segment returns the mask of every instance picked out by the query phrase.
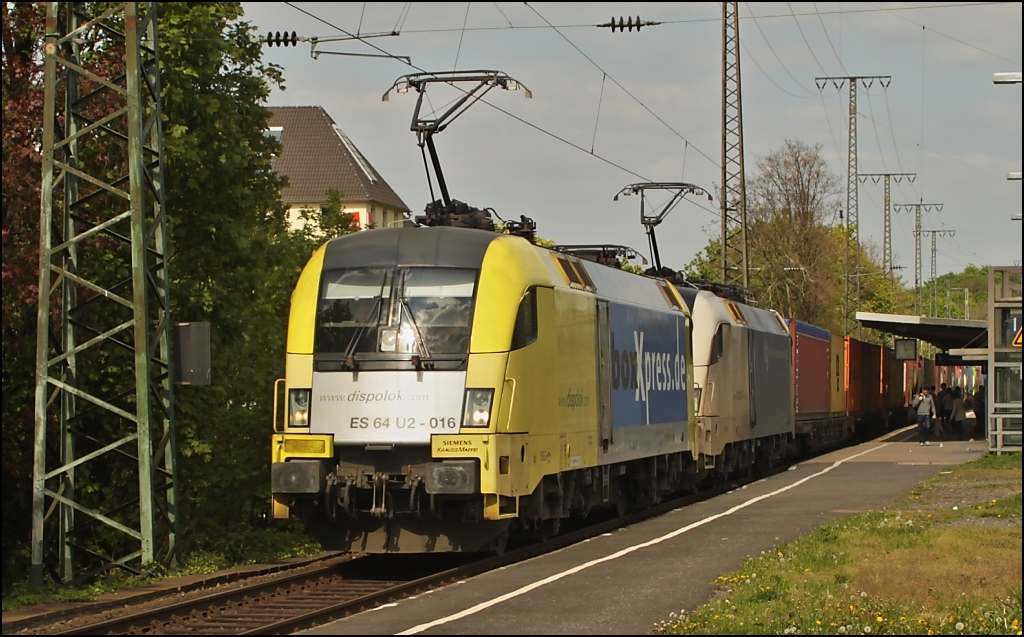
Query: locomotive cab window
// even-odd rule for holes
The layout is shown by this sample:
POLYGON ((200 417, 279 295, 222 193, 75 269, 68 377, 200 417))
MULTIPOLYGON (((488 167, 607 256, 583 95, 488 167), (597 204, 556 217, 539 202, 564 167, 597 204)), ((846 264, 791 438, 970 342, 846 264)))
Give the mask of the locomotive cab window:
POLYGON ((355 269, 324 272, 321 284, 321 296, 318 307, 315 340, 315 351, 336 353, 376 351, 376 327, 380 322, 381 317, 386 315, 390 299, 392 272, 384 269, 355 269))
POLYGON ((537 300, 537 288, 530 288, 524 295, 518 309, 510 349, 515 350, 526 346, 535 341, 538 335, 537 300))
POLYGON ((461 269, 415 268, 409 270, 405 283, 404 298, 407 312, 403 313, 402 330, 408 326, 419 333, 423 347, 420 352, 427 355, 439 353, 452 354, 468 352, 469 348, 473 296, 475 288, 476 271, 461 269))
POLYGON ((314 353, 347 354, 416 354, 427 357, 439 354, 466 354, 469 348, 472 308, 476 284, 476 271, 467 269, 440 268, 364 269, 326 271, 322 279, 314 345, 314 353))

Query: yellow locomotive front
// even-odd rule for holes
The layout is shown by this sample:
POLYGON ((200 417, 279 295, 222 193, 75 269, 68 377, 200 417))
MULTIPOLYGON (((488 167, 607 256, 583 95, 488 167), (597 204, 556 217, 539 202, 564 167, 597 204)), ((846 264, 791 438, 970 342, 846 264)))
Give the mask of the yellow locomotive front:
POLYGON ((536 538, 556 533, 562 519, 608 505, 622 509, 654 503, 669 491, 693 485, 704 475, 694 452, 690 318, 678 293, 664 281, 535 246, 524 238, 475 229, 444 227, 411 227, 362 232, 331 240, 310 259, 293 294, 288 336, 283 429, 274 434, 271 477, 276 517, 302 517, 327 548, 368 552, 499 551, 510 534, 536 538))
POLYGON ((523 239, 474 229, 413 228, 373 230, 334 239, 319 249, 306 266, 293 294, 287 345, 284 426, 273 437, 272 478, 275 517, 297 516, 306 519, 326 547, 373 552, 473 551, 490 549, 505 537, 511 516, 503 514, 494 475, 511 478, 509 439, 494 435, 496 414, 502 402, 509 353, 536 331, 536 307, 528 289, 551 284, 534 248, 523 239), (504 463, 504 473, 491 469, 504 463))

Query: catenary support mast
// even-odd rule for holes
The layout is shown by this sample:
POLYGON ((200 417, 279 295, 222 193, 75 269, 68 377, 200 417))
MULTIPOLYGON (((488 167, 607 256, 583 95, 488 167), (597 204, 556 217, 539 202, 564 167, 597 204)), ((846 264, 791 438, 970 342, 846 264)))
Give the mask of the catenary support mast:
POLYGON ((749 288, 749 269, 746 233, 746 203, 742 113, 738 10, 738 2, 723 2, 723 75, 722 98, 722 190, 720 198, 721 214, 722 283, 749 288))
POLYGON ((31 581, 38 586, 47 580, 68 581, 119 567, 134 571, 141 562, 175 562, 177 517, 169 297, 156 2, 113 4, 48 2, 45 32, 39 299, 37 331, 31 581), (79 489, 78 481, 88 476, 92 489, 79 489))

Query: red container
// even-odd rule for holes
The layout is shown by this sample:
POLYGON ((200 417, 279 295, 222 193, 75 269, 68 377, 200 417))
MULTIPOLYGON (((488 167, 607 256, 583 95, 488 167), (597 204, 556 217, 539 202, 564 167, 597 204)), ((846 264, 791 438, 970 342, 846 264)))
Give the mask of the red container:
POLYGON ((812 415, 825 415, 831 413, 831 398, 830 385, 832 378, 832 367, 830 363, 831 333, 826 330, 799 321, 789 320, 788 325, 791 337, 794 366, 795 410, 797 418, 805 418, 812 415))

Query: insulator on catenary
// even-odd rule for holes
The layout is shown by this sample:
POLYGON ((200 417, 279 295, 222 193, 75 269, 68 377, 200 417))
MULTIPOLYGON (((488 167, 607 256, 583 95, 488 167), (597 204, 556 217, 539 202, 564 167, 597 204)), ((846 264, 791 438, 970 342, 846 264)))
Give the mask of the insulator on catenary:
POLYGON ((612 31, 623 31, 627 30, 632 31, 635 25, 638 32, 645 23, 637 16, 634 23, 633 17, 625 19, 620 16, 617 20, 613 17, 608 25, 600 25, 603 26, 610 26, 612 31))
POLYGON ((289 34, 288 32, 269 32, 266 38, 266 44, 269 46, 296 46, 298 41, 297 32, 293 31, 289 34))

